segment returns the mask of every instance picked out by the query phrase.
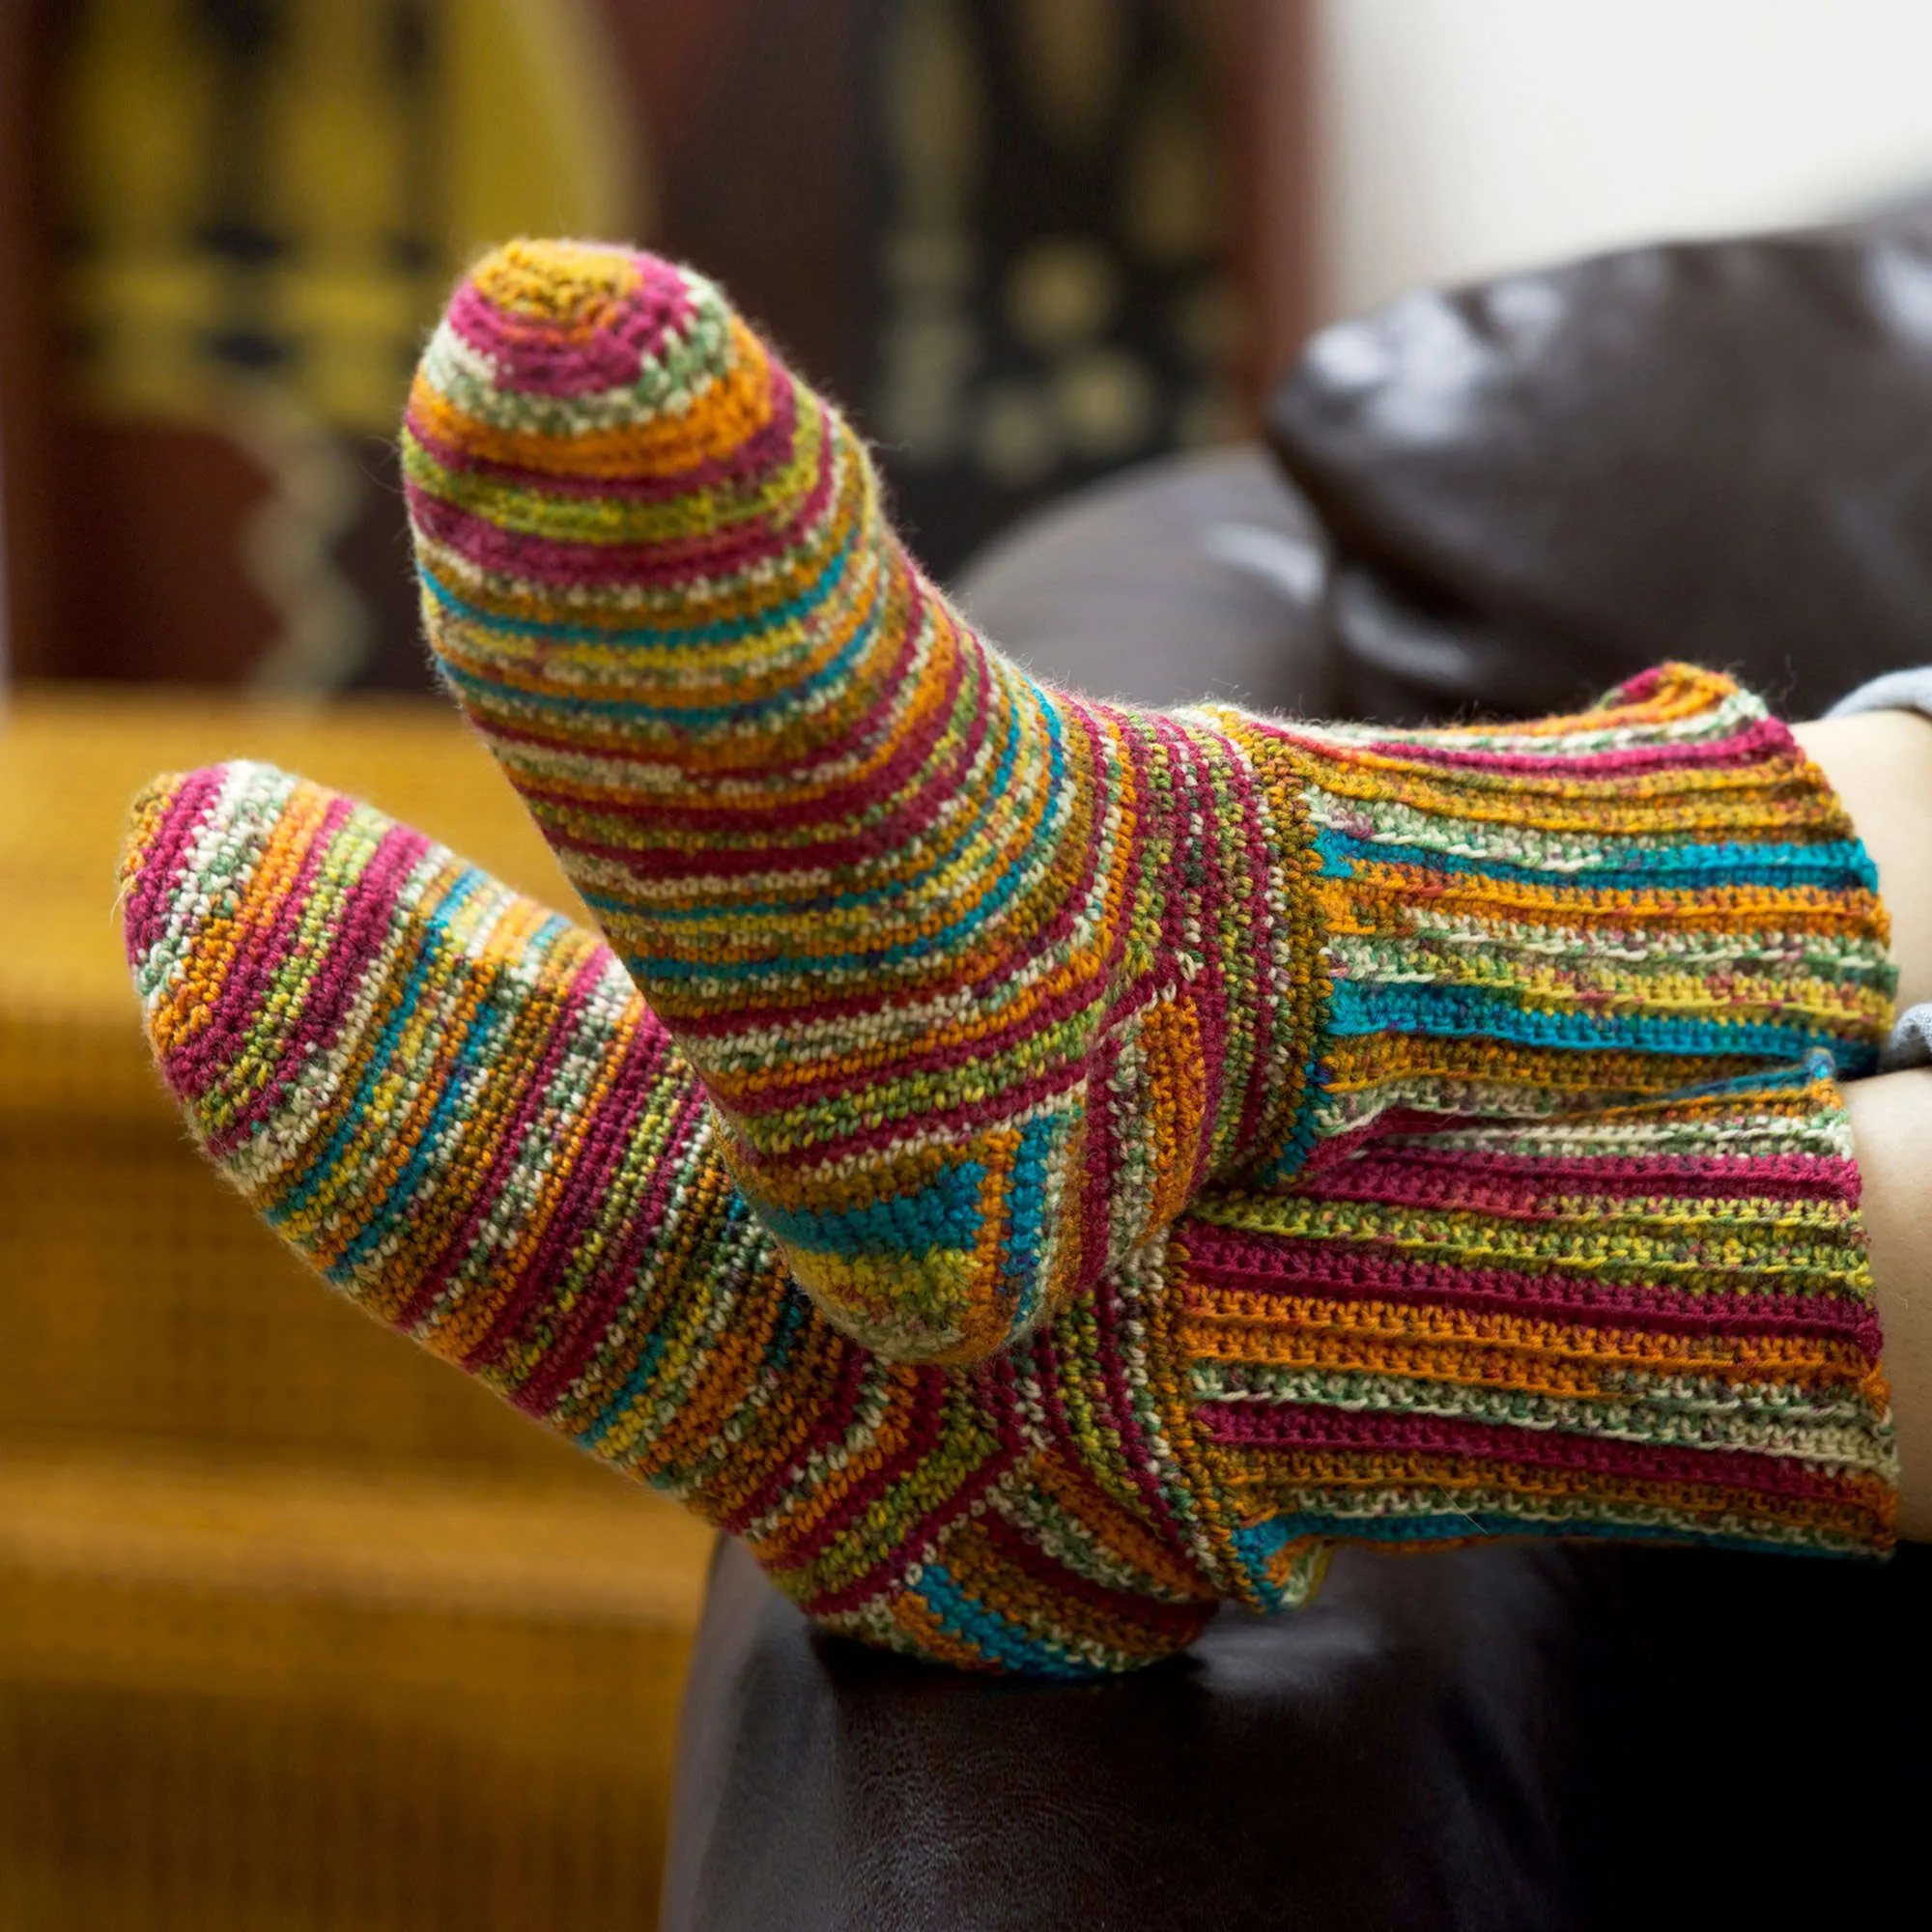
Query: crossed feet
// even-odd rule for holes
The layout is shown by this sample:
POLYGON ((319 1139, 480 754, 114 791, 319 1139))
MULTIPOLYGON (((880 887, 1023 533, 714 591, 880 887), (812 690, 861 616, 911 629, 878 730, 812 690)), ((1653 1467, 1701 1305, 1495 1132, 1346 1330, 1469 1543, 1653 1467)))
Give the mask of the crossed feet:
POLYGON ((820 1616, 874 1639, 998 1668, 1114 1668, 1176 1647, 1216 1596, 1295 1601, 1334 1534, 1454 1536, 1525 1524, 1861 1548, 1887 1535, 1887 1425, 1834 1073, 1868 1069, 1891 986, 1869 861, 1786 730, 1723 678, 1666 667, 1579 719, 1414 733, 1122 709, 1044 689, 973 633, 893 534, 864 445, 696 273, 609 246, 513 243, 462 285, 421 361, 402 446, 436 662, 604 925, 614 954, 371 810, 257 766, 162 780, 142 801, 128 862, 128 936, 157 1056, 210 1152, 328 1279, 550 1421, 742 1533, 820 1616))

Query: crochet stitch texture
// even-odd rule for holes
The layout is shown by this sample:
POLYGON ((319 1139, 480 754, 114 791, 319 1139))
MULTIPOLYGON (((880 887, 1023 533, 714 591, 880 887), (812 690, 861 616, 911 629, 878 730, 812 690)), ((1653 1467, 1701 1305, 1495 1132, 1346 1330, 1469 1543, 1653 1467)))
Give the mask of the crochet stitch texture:
POLYGON ((883 1355, 949 1364, 985 1359, 1053 1318, 1150 1245, 1203 1190, 1291 1186, 1319 1144, 1440 1116, 1548 1121, 1830 1055, 1840 1072, 1868 1071, 1890 994, 1869 863, 1780 725, 1727 681, 1675 666, 1637 681, 1591 717, 1502 731, 1406 733, 1288 724, 1219 708, 1155 715, 1046 691, 981 640, 924 578, 891 530, 863 443, 697 274, 649 256, 594 244, 515 243, 485 260, 456 294, 417 373, 402 444, 430 638, 445 678, 524 796, 640 989, 717 1102, 717 1149, 792 1271, 834 1323, 883 1355))
MULTIPOLYGON (((1847 1125, 1827 1049, 1622 1107, 1431 1123, 1331 1138, 1292 1182, 1266 1191, 1208 1188, 1161 1234, 1006 1350, 969 1367, 895 1364, 838 1332, 799 1288, 723 1162, 716 1118, 677 1049, 604 946, 371 809, 263 766, 236 763, 156 782, 139 802, 123 873, 127 946, 157 1061, 197 1139, 226 1176, 333 1287, 592 1452, 743 1537, 781 1586, 831 1630, 970 1668, 1064 1677, 1126 1669, 1184 1648, 1222 1597, 1274 1609, 1307 1597, 1336 1538, 1414 1545, 1506 1532, 1706 1540, 1739 1547, 1870 1552, 1890 1542, 1896 1470, 1847 1125)), ((1834 957, 1855 913, 1806 884, 1758 902, 1834 957)), ((1412 902, 1454 929, 1455 905, 1424 893, 1412 902)))

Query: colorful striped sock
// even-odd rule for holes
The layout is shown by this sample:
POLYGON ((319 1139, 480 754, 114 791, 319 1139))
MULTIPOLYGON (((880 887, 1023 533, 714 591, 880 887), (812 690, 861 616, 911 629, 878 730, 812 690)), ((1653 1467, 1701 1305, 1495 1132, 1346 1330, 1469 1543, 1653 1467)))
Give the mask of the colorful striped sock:
POLYGON ((858 1338, 909 1359, 972 1360, 1000 1348, 1164 1223, 1204 1180, 1293 1130, 1313 1041, 1309 948, 1284 885, 1277 810, 1217 725, 1113 711, 1045 692, 986 647, 923 580, 887 525, 870 461, 844 422, 766 350, 707 282, 659 262, 606 249, 517 244, 479 268, 428 348, 405 422, 405 464, 432 640, 450 685, 483 727, 647 998, 691 1056, 728 1122, 727 1159, 801 1279, 858 1338))
POLYGON ((960 1664, 1066 1676, 1124 1669, 1185 1646, 1210 1611, 1214 1590, 1146 1499, 1156 1480, 1120 1380, 1148 1357, 1148 1333, 1068 1336, 1052 1385, 1006 1361, 968 1375, 889 1364, 835 1330, 797 1288, 718 1157, 713 1115, 695 1079, 607 948, 378 811, 262 765, 234 764, 157 781, 140 800, 123 875, 128 949, 156 1060, 199 1144, 266 1219, 333 1288, 582 1447, 743 1538, 780 1585, 830 1629, 960 1664))
POLYGON ((1658 1101, 1538 1122, 1476 1123, 1382 1139, 1349 1156, 1314 1162, 1292 1190, 1203 1197, 1168 1241, 1206 1479, 1237 1523, 1250 1603, 1297 1602, 1312 1539, 1428 1546, 1502 1534, 1710 1541, 1732 1548, 1869 1553, 1892 1543, 1897 1467, 1847 1118, 1827 1054, 1658 1101))
POLYGON ((924 579, 892 531, 862 443, 696 273, 610 246, 517 243, 488 258, 458 291, 420 365, 403 440, 429 632, 440 667, 722 1111, 724 1156, 803 1284, 847 1332, 898 1358, 969 1362, 1011 1343, 1148 1240, 1208 1183, 1290 1181, 1318 1139, 1403 1112, 1542 1113, 1615 1102, 1833 1048, 1848 1071, 1866 1065, 1889 1005, 1882 927, 1863 853, 1779 725, 1727 681, 1675 668, 1639 681, 1590 717, 1501 732, 1414 734, 1295 727, 1222 710, 1146 714, 1046 692, 985 644, 924 579))
POLYGON ((1209 1189, 1172 1229, 996 1360, 954 1370, 891 1364, 839 1335, 798 1289, 720 1161, 709 1109, 695 1079, 605 948, 378 812, 263 766, 230 765, 157 782, 140 801, 124 874, 128 945, 156 1058, 199 1143, 260 1211, 336 1289, 593 1453, 744 1538, 780 1585, 830 1629, 967 1667, 1065 1676, 1129 1668, 1184 1647, 1221 1596, 1273 1608, 1304 1600, 1336 1539, 1420 1546, 1510 1532, 1703 1540, 1752 1548, 1869 1552, 1889 1543, 1895 1469, 1845 1115, 1825 1054, 1708 1091, 1576 1119, 1459 1125, 1326 1148, 1293 1186, 1264 1194, 1209 1189))

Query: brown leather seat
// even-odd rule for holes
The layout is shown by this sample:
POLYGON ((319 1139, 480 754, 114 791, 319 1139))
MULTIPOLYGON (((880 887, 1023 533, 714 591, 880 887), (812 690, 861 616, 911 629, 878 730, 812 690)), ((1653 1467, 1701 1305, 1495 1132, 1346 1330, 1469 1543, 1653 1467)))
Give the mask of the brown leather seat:
MULTIPOLYGON (((1496 1546, 1412 1559, 1345 1551, 1316 1607, 1267 1624, 1228 1611, 1187 1660, 1119 1684, 1073 1690, 984 1683, 816 1638, 735 1547, 721 1549, 685 1705, 664 1923, 674 1932, 941 1928, 1620 1928, 1634 1923, 1804 1926, 1895 1914, 1893 1848, 1932 1813, 1932 1553, 1913 1549, 1888 1569, 1696 1551, 1496 1546)), ((1932 658, 1932 246, 1908 219, 1861 229, 1628 253, 1450 295, 1421 295, 1320 336, 1278 392, 1270 430, 1295 490, 1246 460, 1206 492, 1194 470, 1150 471, 1036 520, 963 586, 968 606, 1045 668, 1152 698, 1200 696, 1204 664, 1246 661, 1272 635, 1279 674, 1243 680, 1263 702, 1319 693, 1360 716, 1422 717, 1473 708, 1529 713, 1578 700, 1668 653, 1732 666, 1804 714, 1875 670, 1932 658), (1203 583, 1206 554, 1262 561, 1263 599, 1203 583), (1218 519, 1281 537, 1286 566, 1268 571, 1265 543, 1203 548, 1218 519)))
POLYGON ((1575 1922, 1593 1770, 1575 1746, 1577 1703, 1593 1699, 1595 1626, 1577 1614, 1586 1561, 1559 1548, 1450 1553, 1428 1563, 1362 1550, 1343 1553, 1318 1605, 1285 1623, 1226 1609, 1190 1657, 1142 1677, 1085 1689, 974 1682, 814 1634, 736 1544, 722 1542, 689 1681, 664 1918, 667 1927, 868 1932, 904 1927, 1038 1932, 1095 1927, 1435 1927, 1470 1922, 1456 1902, 1474 1887, 1492 1894, 1486 1923, 1544 1927, 1575 1922))
POLYGON ((1332 655, 1321 620, 1331 571, 1325 533, 1264 445, 1254 444, 1148 464, 1073 494, 982 550, 954 589, 973 620, 1047 677, 1091 695, 1151 704, 1177 704, 1208 697, 1305 716, 1333 716, 1332 655))
POLYGON ((1891 1920, 1914 1878, 1896 1860, 1932 1806, 1932 1676, 1923 1665, 1932 1601, 1932 1549, 1907 1550, 1889 1569, 1715 1552, 1493 1545, 1420 1557, 1344 1550, 1315 1606, 1271 1622, 1228 1609, 1189 1657, 1129 1680, 1073 1689, 974 1679, 816 1634, 735 1543, 721 1541, 685 1696, 662 1922, 667 1932, 1436 1932, 1625 1931, 1630 1925, 1794 1927, 1891 1920))

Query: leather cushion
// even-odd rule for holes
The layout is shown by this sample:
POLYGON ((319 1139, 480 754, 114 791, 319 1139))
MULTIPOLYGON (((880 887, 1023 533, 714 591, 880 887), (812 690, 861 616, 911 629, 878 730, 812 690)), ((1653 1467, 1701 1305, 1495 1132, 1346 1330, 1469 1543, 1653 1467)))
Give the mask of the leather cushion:
POLYGON ((1327 525, 1338 557, 1329 609, 1349 712, 1409 719, 1473 708, 1527 715, 1573 706, 1665 655, 1739 670, 1791 716, 1812 716, 1867 675, 1932 658, 1932 239, 1907 220, 1744 240, 1639 248, 1453 291, 1418 293, 1320 333, 1272 397, 1269 431, 1280 460, 1327 525))
POLYGON ((1494 1544, 1415 1557, 1343 1548, 1315 1605, 1270 1621, 1226 1609, 1190 1656, 1130 1679, 1075 1689, 986 1680, 892 1658, 815 1634, 736 1544, 722 1540, 684 1699, 663 1925, 673 1932, 1094 1932, 1479 1928, 1529 1932, 1680 1924, 1809 1927, 1895 1918, 1896 1852, 1932 1813, 1932 1549, 1912 1548, 1885 1567, 1713 1551, 1494 1544))
POLYGON ((1322 532, 1264 446, 1243 444, 1206 454, 1172 456, 1143 463, 1029 516, 972 558, 952 588, 967 613, 992 638, 1044 677, 1097 697, 1174 706, 1207 697, 1307 716, 1329 716, 1334 702, 1323 616, 1328 560, 1322 532))
POLYGON ((1342 1551, 1318 1605, 1298 1616, 1265 1621, 1229 1607, 1189 1656, 1129 1679, 1072 1689, 986 1680, 894 1658, 816 1634, 734 1543, 722 1543, 685 1696, 664 1922, 667 1932, 1006 1932, 1117 1926, 1142 1928, 1560 1926, 1574 1923, 1590 1817, 1591 1754, 1576 1750, 1579 1708, 1595 1699, 1594 1627, 1575 1614, 1585 1558, 1556 1548, 1465 1550, 1423 1561, 1342 1551))

